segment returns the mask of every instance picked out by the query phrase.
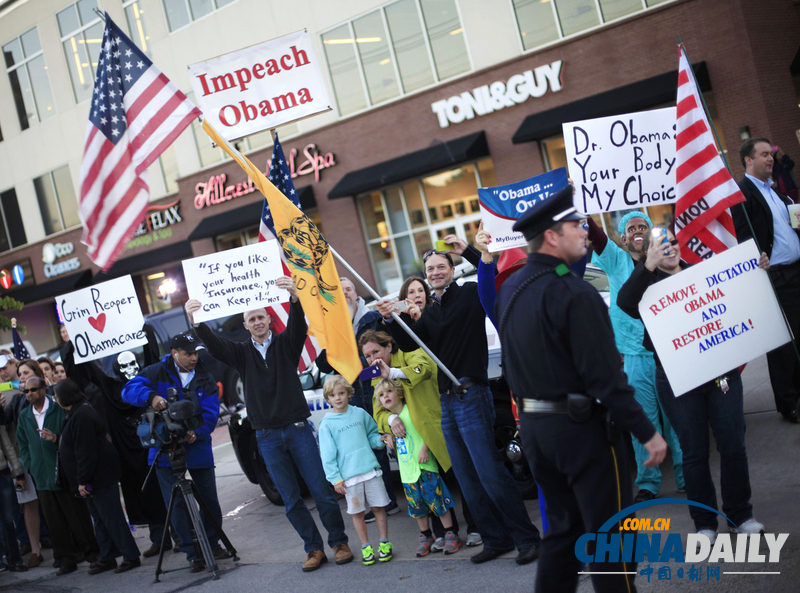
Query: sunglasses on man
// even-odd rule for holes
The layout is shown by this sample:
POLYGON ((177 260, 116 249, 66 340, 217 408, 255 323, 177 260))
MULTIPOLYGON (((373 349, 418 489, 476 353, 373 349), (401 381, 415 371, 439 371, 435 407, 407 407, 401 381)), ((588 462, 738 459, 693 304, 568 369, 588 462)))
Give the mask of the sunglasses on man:
POLYGON ((46 386, 40 386, 40 387, 29 389, 24 389, 20 390, 20 394, 26 395, 29 393, 33 393, 46 388, 46 386))

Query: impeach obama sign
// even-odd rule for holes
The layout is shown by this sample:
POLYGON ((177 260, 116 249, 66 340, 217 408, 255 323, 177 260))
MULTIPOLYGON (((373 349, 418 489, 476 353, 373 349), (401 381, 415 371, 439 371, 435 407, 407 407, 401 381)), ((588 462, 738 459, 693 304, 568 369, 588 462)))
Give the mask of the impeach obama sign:
POLYGON ((639 303, 639 313, 649 333, 676 397, 723 374, 789 341, 790 337, 766 272, 758 267, 759 254, 754 242, 750 240, 650 286, 639 303))

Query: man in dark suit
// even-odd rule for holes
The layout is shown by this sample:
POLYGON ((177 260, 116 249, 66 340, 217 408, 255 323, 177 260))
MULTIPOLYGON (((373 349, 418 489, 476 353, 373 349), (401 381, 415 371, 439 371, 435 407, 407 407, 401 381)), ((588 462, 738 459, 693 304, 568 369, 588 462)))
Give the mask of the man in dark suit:
MULTIPOLYGON (((735 205, 731 209, 739 243, 755 237, 758 248, 768 256, 770 261, 769 272, 779 301, 786 315, 795 337, 800 339, 800 237, 797 230, 791 227, 787 206, 793 203, 791 199, 778 193, 772 186, 773 155, 770 141, 765 138, 753 138, 746 141, 740 149, 740 157, 746 172, 739 185, 747 201, 735 205)), ((769 372, 777 410, 789 422, 798 423, 798 397, 800 393, 800 363, 791 342, 767 354, 769 372)))

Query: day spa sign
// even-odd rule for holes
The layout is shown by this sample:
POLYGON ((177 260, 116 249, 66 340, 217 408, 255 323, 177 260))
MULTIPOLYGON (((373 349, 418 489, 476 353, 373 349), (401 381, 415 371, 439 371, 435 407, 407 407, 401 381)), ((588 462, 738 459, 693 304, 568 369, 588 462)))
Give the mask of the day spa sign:
MULTIPOLYGON (((246 195, 256 191, 256 187, 248 177, 244 182, 227 184, 227 177, 225 173, 210 176, 209 181, 196 184, 196 195, 194 201, 195 209, 200 209, 246 195)), ((290 150, 288 158, 290 174, 293 180, 301 176, 313 174, 316 182, 320 182, 320 174, 323 169, 336 165, 335 155, 331 152, 320 154, 315 144, 310 143, 303 150, 304 160, 297 166, 298 150, 294 148, 290 150)), ((267 163, 266 171, 270 171, 270 163, 267 163)))

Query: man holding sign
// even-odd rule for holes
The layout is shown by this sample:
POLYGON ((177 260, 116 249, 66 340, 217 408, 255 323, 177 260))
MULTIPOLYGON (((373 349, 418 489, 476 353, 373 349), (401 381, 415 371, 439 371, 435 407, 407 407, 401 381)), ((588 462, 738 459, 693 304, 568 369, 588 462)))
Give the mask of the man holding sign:
MULTIPOLYGON (((308 572, 315 570, 327 561, 321 535, 301 495, 294 468, 295 463, 314 498, 322 522, 328 532, 328 543, 333 548, 336 564, 344 564, 352 560, 340 508, 326 479, 313 431, 307 419, 310 413, 297 373, 297 369, 307 335, 307 326, 295 284, 291 277, 283 276, 274 281, 277 287, 289 292, 291 299, 290 311, 285 331, 275 335, 270 329, 271 318, 263 308, 244 312, 244 326, 250 333, 251 339, 244 342, 233 342, 219 336, 204 323, 196 324, 196 331, 213 357, 236 370, 242 379, 249 420, 256 433, 259 449, 277 489, 283 500, 288 520, 304 541, 307 558, 301 570, 308 572)), ((191 299, 184 305, 190 321, 195 326, 194 314, 202 309, 202 303, 196 299, 191 299)))

